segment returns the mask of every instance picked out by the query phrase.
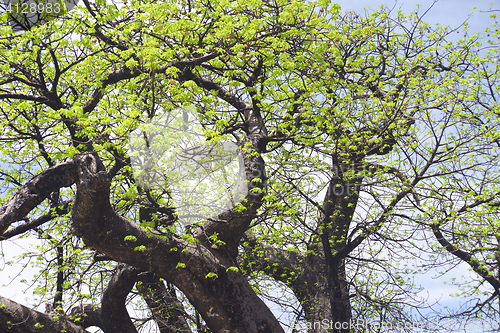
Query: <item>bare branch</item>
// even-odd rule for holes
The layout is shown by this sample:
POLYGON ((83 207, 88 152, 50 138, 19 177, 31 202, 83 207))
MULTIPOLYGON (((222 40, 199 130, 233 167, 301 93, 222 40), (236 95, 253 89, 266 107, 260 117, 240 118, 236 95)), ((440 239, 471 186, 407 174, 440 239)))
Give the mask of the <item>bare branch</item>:
POLYGON ((500 294, 500 281, 496 278, 483 266, 481 264, 478 259, 477 259, 467 252, 459 249, 449 242, 444 236, 441 231, 438 223, 433 223, 431 227, 434 235, 438 242, 451 254, 457 257, 468 264, 473 270, 490 284, 495 290, 495 294, 500 294))

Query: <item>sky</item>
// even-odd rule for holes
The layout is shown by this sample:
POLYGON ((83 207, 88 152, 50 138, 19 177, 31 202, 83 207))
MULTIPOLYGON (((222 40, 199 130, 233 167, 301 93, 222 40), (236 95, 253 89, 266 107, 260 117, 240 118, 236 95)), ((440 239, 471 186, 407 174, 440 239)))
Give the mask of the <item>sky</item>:
MULTIPOLYGON (((432 9, 426 14, 424 20, 432 24, 448 25, 452 27, 457 27, 467 20, 469 27, 469 33, 482 32, 494 22, 490 17, 492 9, 498 10, 500 16, 500 0, 444 0, 434 1, 430 0, 408 1, 352 0, 338 0, 337 3, 345 10, 351 10, 362 13, 368 7, 374 9, 383 4, 391 8, 400 9, 406 13, 415 10, 417 3, 421 5, 419 12, 423 12, 433 5, 432 9)), ((7 297, 24 304, 30 304, 24 300, 28 295, 23 294, 26 286, 17 282, 5 286, 10 280, 9 276, 14 277, 20 272, 22 267, 18 265, 14 267, 4 265, 4 262, 13 259, 12 254, 20 252, 29 245, 29 241, 5 241, 0 243, 0 253, 4 253, 6 257, 0 260, 0 274, 0 295, 7 297)), ((422 277, 419 282, 427 287, 427 292, 444 306, 452 307, 458 305, 459 299, 449 297, 449 294, 459 290, 454 287, 443 283, 453 275, 468 274, 467 267, 463 266, 457 270, 440 278, 435 278, 437 274, 422 277)), ((27 279, 33 272, 28 270, 30 274, 25 274, 27 279)), ((467 332, 483 332, 481 330, 467 332)))
POLYGON ((416 10, 418 4, 420 4, 419 13, 423 13, 432 6, 432 7, 424 17, 424 21, 434 25, 438 23, 443 26, 448 25, 452 28, 460 26, 465 20, 469 25, 469 31, 471 34, 475 32, 484 32, 485 28, 492 25, 493 21, 490 17, 492 9, 499 10, 496 15, 500 15, 500 0, 412 0, 401 0, 397 1, 391 0, 339 0, 334 2, 339 4, 343 10, 352 10, 356 12, 363 12, 368 6, 370 11, 375 9, 379 6, 384 5, 395 10, 400 9, 405 13, 409 13, 416 10))
POLYGON ((409 1, 399 0, 401 1, 387 0, 383 1, 379 0, 339 0, 334 2, 339 4, 343 10, 353 10, 357 12, 361 12, 368 7, 375 9, 381 5, 385 5, 390 8, 401 9, 403 12, 408 13, 416 9, 416 5, 420 4, 420 11, 424 11, 432 6, 432 8, 425 16, 425 21, 432 23, 439 23, 443 25, 457 26, 467 19, 469 14, 473 13, 468 22, 471 26, 470 30, 474 30, 476 27, 481 28, 491 13, 480 13, 478 10, 486 11, 491 9, 490 4, 495 9, 500 10, 500 0, 426 0, 409 1))

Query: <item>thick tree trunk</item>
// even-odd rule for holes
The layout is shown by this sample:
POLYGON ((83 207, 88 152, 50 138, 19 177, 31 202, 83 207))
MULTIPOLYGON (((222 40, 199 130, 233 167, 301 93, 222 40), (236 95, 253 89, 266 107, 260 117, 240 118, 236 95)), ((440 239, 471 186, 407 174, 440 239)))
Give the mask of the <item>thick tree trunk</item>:
POLYGON ((271 277, 288 285, 293 291, 302 306, 305 315, 306 327, 309 332, 322 333, 330 332, 341 333, 350 333, 352 325, 352 313, 349 294, 349 287, 346 279, 345 256, 336 255, 346 247, 349 228, 359 196, 358 192, 361 179, 354 179, 350 182, 344 183, 338 178, 333 178, 330 183, 330 190, 326 193, 317 228, 317 235, 309 245, 309 254, 304 256, 298 253, 259 244, 251 234, 247 234, 247 240, 250 245, 246 250, 247 258, 243 258, 243 263, 250 271, 254 270, 261 271, 271 277), (334 189, 337 184, 342 184, 342 193, 334 189))
POLYGON ((347 333, 351 332, 350 328, 352 319, 352 316, 348 285, 346 281, 346 276, 344 260, 340 261, 330 273, 329 278, 330 289, 333 289, 333 293, 330 298, 332 315, 331 324, 334 333, 347 333))
POLYGON ((309 328, 307 332, 322 333, 330 333, 329 324, 333 317, 331 309, 330 296, 327 292, 328 286, 327 274, 324 263, 324 257, 317 254, 313 254, 306 257, 305 262, 302 266, 299 278, 290 285, 300 303, 304 311, 306 324, 305 328, 309 328))
POLYGON ((295 252, 261 245, 248 234, 248 239, 250 246, 245 248, 246 254, 240 261, 248 271, 259 271, 287 285, 291 289, 301 305, 304 312, 305 322, 298 329, 316 333, 331 333, 335 327, 335 323, 341 324, 345 322, 350 323, 351 309, 347 283, 345 279, 345 266, 339 265, 332 271, 336 275, 331 279, 327 270, 322 248, 319 244, 313 244, 310 253, 305 257, 295 252), (337 281, 337 293, 330 295, 328 291, 331 290, 328 279, 337 281))
MULTIPOLYGON (((0 234, 6 230, 10 224, 22 218, 52 193, 62 187, 77 184, 76 196, 72 209, 72 230, 75 235, 82 238, 85 244, 119 262, 126 263, 140 270, 155 273, 181 290, 204 319, 208 327, 215 332, 248 333, 265 332, 283 332, 282 327, 266 305, 255 293, 244 275, 228 268, 236 266, 236 255, 241 238, 255 217, 264 192, 265 180, 264 162, 258 153, 259 142, 267 133, 259 109, 230 97, 227 101, 244 113, 248 134, 242 141, 245 168, 244 173, 251 191, 239 205, 207 220, 191 237, 189 241, 172 235, 168 236, 147 232, 138 225, 116 214, 109 201, 111 180, 117 170, 106 171, 97 153, 85 153, 57 166, 48 169, 32 179, 0 208, 0 234), (213 247, 211 238, 214 234, 223 245, 213 247)), ((203 86, 209 83, 195 76, 198 83, 203 86)), ((222 89, 212 83, 210 89, 222 89)), ((103 321, 103 328, 108 325, 103 321)))
POLYGON ((352 316, 349 293, 349 288, 346 280, 345 257, 349 252, 344 253, 348 238, 349 229, 359 197, 359 184, 361 184, 362 178, 353 178, 346 181, 341 171, 340 173, 335 175, 330 182, 328 192, 326 193, 321 216, 318 227, 324 257, 325 268, 327 273, 328 289, 330 298, 331 310, 332 315, 331 320, 332 332, 339 333, 347 333, 351 332, 350 325, 352 320, 352 316))
MULTIPOLYGON (((246 279, 241 273, 231 272, 228 268, 236 265, 230 259, 211 248, 195 242, 191 243, 173 236, 169 237, 147 233, 137 225, 116 214, 109 203, 109 192, 110 180, 98 158, 92 154, 85 154, 75 159, 78 167, 77 195, 72 211, 73 229, 75 234, 83 239, 86 244, 120 262, 127 263, 142 270, 152 272, 177 286, 201 314, 210 329, 215 332, 253 332, 283 332, 282 328, 269 309, 255 293, 246 279)), ((231 229, 230 222, 223 225, 231 229)))

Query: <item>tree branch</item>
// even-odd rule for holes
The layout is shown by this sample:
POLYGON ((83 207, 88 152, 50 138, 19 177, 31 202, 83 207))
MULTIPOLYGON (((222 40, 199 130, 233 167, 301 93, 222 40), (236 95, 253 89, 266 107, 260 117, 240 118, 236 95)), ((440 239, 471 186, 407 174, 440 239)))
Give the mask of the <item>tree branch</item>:
POLYGON ((212 52, 202 56, 184 60, 176 61, 162 67, 157 70, 150 71, 140 66, 138 66, 131 68, 125 66, 108 74, 105 79, 101 81, 100 87, 95 89, 93 94, 89 101, 86 102, 82 112, 89 113, 93 111, 103 96, 103 91, 109 86, 121 81, 137 77, 145 73, 157 74, 164 73, 170 68, 175 67, 182 69, 186 67, 195 66, 219 56, 217 52, 212 52))
POLYGON ((69 205, 73 200, 69 200, 65 202, 64 201, 63 205, 56 208, 55 212, 48 213, 41 216, 25 223, 8 230, 0 236, 0 241, 8 239, 23 233, 29 230, 36 228, 58 216, 64 215, 69 213, 69 205))
POLYGON ((431 228, 436 239, 447 251, 469 265, 473 270, 490 284, 495 290, 496 294, 500 294, 500 281, 496 278, 483 266, 481 264, 478 259, 477 259, 467 252, 459 249, 452 244, 445 238, 440 229, 438 223, 433 223, 431 228))
POLYGON ((47 99, 42 97, 25 95, 24 94, 8 93, 3 93, 5 94, 0 94, 0 100, 3 99, 11 99, 24 100, 37 102, 42 103, 46 103, 47 101, 47 99))
POLYGON ((104 332, 109 333, 137 333, 137 330, 130 317, 126 308, 126 298, 132 289, 136 281, 138 270, 131 266, 121 263, 117 265, 116 271, 108 285, 104 291, 101 302, 101 318, 104 332))
POLYGON ((63 187, 68 187, 75 183, 76 179, 76 167, 72 159, 68 161, 47 169, 31 179, 4 203, 0 209, 0 235, 2 235, 12 223, 24 218, 27 214, 49 196, 53 192, 63 187))
POLYGON ((192 332, 186 320, 187 315, 182 304, 178 299, 173 288, 167 289, 159 277, 149 272, 147 273, 139 274, 138 277, 137 288, 140 294, 146 302, 150 310, 155 321, 159 327, 160 333, 187 332, 192 332))
POLYGON ((88 304, 77 306, 71 309, 70 316, 71 320, 83 328, 87 328, 92 326, 96 326, 102 329, 103 326, 101 312, 101 307, 96 305, 88 304))
POLYGON ((74 323, 66 316, 62 315, 58 315, 54 312, 48 314, 42 313, 0 296, 0 332, 19 333, 52 333, 56 332, 79 333, 88 333, 88 332, 74 323))
POLYGON ((290 277, 289 272, 293 272, 298 276, 301 272, 300 264, 304 261, 305 258, 296 252, 264 245, 258 242, 256 238, 252 234, 246 233, 246 239, 249 243, 250 247, 244 246, 245 255, 242 259, 242 263, 247 270, 252 271, 259 271, 281 282, 286 283, 290 277))
POLYGON ((252 220, 257 216, 257 210, 262 204, 261 200, 264 194, 266 181, 264 161, 260 155, 256 155, 254 150, 257 145, 252 145, 248 137, 243 140, 243 145, 248 142, 252 148, 249 152, 243 152, 245 179, 249 183, 241 185, 247 187, 248 193, 243 201, 231 209, 225 211, 209 219, 194 233, 194 237, 198 239, 203 245, 212 246, 209 237, 217 234, 217 239, 225 243, 222 250, 235 261, 237 254, 237 248, 244 234, 248 229, 252 220))
POLYGON ((110 180, 101 161, 95 153, 85 153, 74 158, 78 176, 76 197, 72 212, 73 230, 76 235, 82 238, 87 245, 119 262, 123 262, 144 271, 152 272, 172 283, 181 290, 200 313, 212 331, 223 332, 223 331, 234 332, 257 323, 264 329, 275 332, 284 332, 271 312, 257 296, 242 274, 229 271, 228 268, 235 265, 226 257, 197 242, 191 242, 172 236, 160 235, 146 231, 136 224, 117 214, 113 209, 109 201, 110 189, 110 180), (245 310, 254 307, 261 310, 249 313, 245 310), (209 273, 216 274, 217 278, 211 279, 209 273), (181 262, 184 268, 178 267, 181 262), (246 303, 246 308, 240 305, 246 303))

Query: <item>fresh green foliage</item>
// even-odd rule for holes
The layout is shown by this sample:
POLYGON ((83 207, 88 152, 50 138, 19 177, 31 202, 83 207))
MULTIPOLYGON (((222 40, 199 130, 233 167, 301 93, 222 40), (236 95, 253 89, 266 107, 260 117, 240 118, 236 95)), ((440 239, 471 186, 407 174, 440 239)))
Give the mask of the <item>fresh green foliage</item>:
MULTIPOLYGON (((499 35, 495 14, 484 38, 468 34, 466 26, 455 28, 428 25, 420 12, 404 13, 383 8, 364 14, 341 11, 338 5, 326 1, 266 0, 166 1, 132 0, 117 4, 109 1, 84 2, 61 18, 40 24, 23 33, 13 31, 6 14, 0 15, 0 129, 0 181, 6 193, 1 205, 33 176, 89 150, 96 154, 111 173, 109 187, 111 207, 152 239, 180 239, 186 244, 168 249, 179 260, 172 274, 188 274, 201 267, 202 286, 243 274, 258 293, 267 300, 281 303, 299 324, 326 313, 333 316, 334 291, 342 290, 344 304, 352 318, 393 321, 415 320, 407 308, 430 305, 422 300, 417 275, 439 269, 443 274, 459 263, 471 268, 472 275, 450 281, 459 287, 456 297, 480 298, 480 306, 472 306, 456 315, 498 317, 500 257, 500 180, 499 35), (240 171, 238 186, 248 186, 247 196, 239 202, 233 202, 225 216, 217 210, 213 217, 200 219, 202 211, 178 213, 172 197, 175 183, 150 189, 139 185, 130 160, 130 133, 146 133, 152 121, 185 109, 195 111, 199 134, 209 146, 231 141, 251 164, 240 171), (242 239, 233 240, 231 231, 205 233, 202 223, 240 223, 247 215, 253 217, 242 239), (239 256, 219 270, 199 264, 234 254, 239 256), (464 37, 455 43, 449 37, 458 33, 464 37), (282 290, 286 297, 275 299, 276 290, 282 290), (335 281, 346 288, 333 288, 335 281)), ((44 216, 48 220, 25 234, 42 239, 37 246, 19 257, 39 270, 32 280, 37 303, 54 301, 61 313, 84 301, 97 303, 115 271, 107 256, 82 242, 71 227, 71 212, 77 190, 76 185, 54 192, 15 226, 44 216)), ((219 198, 228 194, 199 181, 184 198, 192 206, 203 195, 219 198)), ((154 250, 127 233, 118 239, 146 259, 154 250)), ((146 143, 161 146, 185 140, 170 128, 169 137, 146 143)), ((141 175, 154 172, 168 180, 157 161, 141 175)), ((202 322, 186 299, 180 296, 197 324, 202 322)))

